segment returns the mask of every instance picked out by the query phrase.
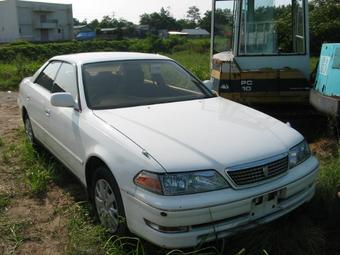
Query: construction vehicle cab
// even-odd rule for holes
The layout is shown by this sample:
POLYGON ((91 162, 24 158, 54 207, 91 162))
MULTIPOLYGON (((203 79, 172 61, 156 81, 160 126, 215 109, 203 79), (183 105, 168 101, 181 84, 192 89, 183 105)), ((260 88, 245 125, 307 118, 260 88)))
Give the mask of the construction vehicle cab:
POLYGON ((211 87, 223 97, 246 104, 274 104, 289 103, 308 104, 310 87, 309 82, 310 71, 309 66, 309 54, 308 0, 213 0, 211 50, 212 64, 211 87))

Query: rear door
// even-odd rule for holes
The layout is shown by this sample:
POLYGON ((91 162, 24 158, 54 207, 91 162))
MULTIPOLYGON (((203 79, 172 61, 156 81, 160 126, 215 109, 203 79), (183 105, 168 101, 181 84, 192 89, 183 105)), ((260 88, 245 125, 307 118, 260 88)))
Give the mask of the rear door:
POLYGON ((57 61, 53 61, 48 64, 41 72, 38 76, 35 81, 30 84, 31 88, 28 92, 26 96, 26 105, 27 109, 31 122, 34 134, 39 141, 43 143, 48 147, 49 125, 48 127, 49 119, 49 114, 47 107, 49 103, 50 96, 53 84, 54 79, 61 65, 61 63, 57 61))
MULTIPOLYGON (((57 107, 53 106, 49 103, 48 107, 50 112, 49 127, 52 139, 52 149, 56 156, 77 175, 79 175, 82 168, 84 151, 81 139, 79 126, 80 124, 80 111, 76 108, 57 107)), ((76 66, 69 63, 63 62, 53 84, 52 93, 65 92, 69 92, 73 97, 76 102, 78 102, 78 90, 76 70, 76 66)))

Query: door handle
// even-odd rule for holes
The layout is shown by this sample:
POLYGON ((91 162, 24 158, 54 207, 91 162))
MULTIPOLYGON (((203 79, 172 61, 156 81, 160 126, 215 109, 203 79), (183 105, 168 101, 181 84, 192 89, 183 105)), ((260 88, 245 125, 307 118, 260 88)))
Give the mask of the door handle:
POLYGON ((28 95, 26 98, 26 101, 30 101, 31 99, 30 95, 29 97, 28 95))
POLYGON ((45 115, 48 117, 50 117, 51 113, 50 110, 46 109, 45 111, 45 115))

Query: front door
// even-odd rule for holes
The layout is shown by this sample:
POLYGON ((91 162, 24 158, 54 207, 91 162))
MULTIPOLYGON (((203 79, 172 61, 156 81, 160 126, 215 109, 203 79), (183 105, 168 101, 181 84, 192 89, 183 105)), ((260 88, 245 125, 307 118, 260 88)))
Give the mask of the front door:
MULTIPOLYGON (((81 141, 80 131, 79 127, 80 123, 80 111, 74 108, 56 107, 49 104, 50 117, 49 128, 53 142, 51 143, 53 151, 60 160, 67 166, 79 177, 81 176, 83 161, 84 150, 81 141)), ((67 92, 71 94, 77 103, 78 98, 78 94, 76 70, 75 66, 64 62, 61 67, 53 84, 52 93, 67 92)))
POLYGON ((27 95, 27 108, 29 116, 32 126, 34 134, 38 140, 44 144, 48 147, 48 140, 49 134, 48 129, 49 117, 49 113, 47 107, 48 105, 54 79, 61 64, 60 62, 54 61, 47 65, 43 71, 41 72, 36 80, 29 85, 32 87, 27 95))

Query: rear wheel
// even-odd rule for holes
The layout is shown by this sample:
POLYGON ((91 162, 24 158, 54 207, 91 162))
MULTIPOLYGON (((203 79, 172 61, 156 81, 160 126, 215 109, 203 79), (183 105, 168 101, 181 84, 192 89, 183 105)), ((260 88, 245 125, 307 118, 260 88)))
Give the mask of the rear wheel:
POLYGON ((104 166, 99 166, 96 170, 94 174, 94 178, 92 183, 91 192, 92 202, 95 209, 95 213, 97 217, 100 222, 107 230, 113 234, 125 234, 127 231, 124 208, 120 192, 117 183, 112 174, 108 168, 104 166))

